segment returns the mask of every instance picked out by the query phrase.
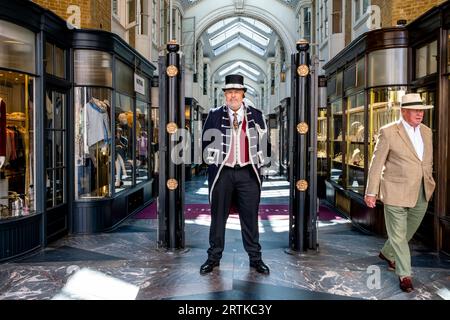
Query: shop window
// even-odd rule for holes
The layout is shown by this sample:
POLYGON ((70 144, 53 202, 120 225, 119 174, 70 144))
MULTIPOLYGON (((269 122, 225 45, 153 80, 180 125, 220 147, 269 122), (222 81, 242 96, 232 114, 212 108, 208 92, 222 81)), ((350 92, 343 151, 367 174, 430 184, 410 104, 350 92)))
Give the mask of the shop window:
POLYGON ((116 90, 122 93, 124 93, 130 96, 134 96, 134 73, 132 68, 127 65, 119 60, 116 60, 115 66, 115 70, 116 90))
POLYGON ((343 82, 343 71, 341 71, 337 73, 336 80, 336 96, 342 96, 343 82))
POLYGON ((44 62, 46 73, 56 76, 60 78, 65 78, 65 51, 62 49, 46 41, 45 50, 45 55, 44 62))
POLYGON ((357 88, 362 87, 365 85, 365 60, 366 59, 362 58, 358 60, 356 66, 356 86, 357 88))
POLYGON ((338 184, 342 185, 344 184, 343 169, 343 150, 342 146, 343 136, 343 115, 342 100, 340 99, 331 103, 330 110, 331 110, 330 123, 329 137, 330 141, 330 154, 329 154, 331 166, 330 176, 330 180, 338 184))
POLYGON ((344 91, 354 88, 356 83, 356 66, 354 63, 353 65, 346 67, 346 69, 344 71, 344 91))
POLYGON ((437 72, 437 40, 430 43, 419 48, 415 50, 416 60, 416 79, 432 74, 437 72))
POLYGON ((151 168, 152 172, 156 177, 159 173, 159 118, 159 108, 153 108, 152 106, 151 111, 151 125, 150 127, 152 131, 151 140, 151 147, 150 152, 151 150, 150 156, 151 168))
POLYGON ((111 179, 111 169, 110 165, 111 147, 111 141, 112 137, 111 133, 110 120, 111 112, 110 103, 112 96, 112 90, 108 88, 90 87, 75 87, 75 123, 74 127, 75 141, 75 193, 76 199, 91 199, 107 197, 111 195, 110 185, 111 179))
POLYGON ((407 75, 407 56, 408 48, 393 48, 391 49, 378 50, 370 53, 368 59, 368 87, 391 85, 394 84, 405 84, 408 82, 407 75))
POLYGON ((111 196, 111 143, 113 136, 111 129, 112 73, 112 57, 109 53, 92 50, 74 50, 74 78, 76 85, 74 92, 74 129, 75 187, 75 199, 89 199, 102 198, 111 196))
POLYGON ((97 86, 112 87, 112 58, 109 53, 92 50, 75 50, 74 55, 74 80, 77 85, 92 86, 97 86))
POLYGON ((118 93, 116 95, 115 118, 115 125, 116 129, 114 142, 115 144, 115 192, 118 193, 133 186, 133 169, 134 165, 133 156, 133 134, 134 114, 133 101, 131 97, 118 93))
POLYGON ((0 56, 0 67, 20 71, 32 74, 36 74, 35 49, 35 34, 32 32, 26 29, 5 21, 0 20, 0 41, 1 45, 0 56))
POLYGON ((366 156, 365 153, 365 134, 366 130, 365 117, 364 91, 347 97, 347 108, 346 112, 347 122, 345 137, 346 145, 345 155, 346 174, 345 185, 347 189, 360 194, 364 193, 365 182, 364 175, 364 169, 366 156))
POLYGON ((136 172, 136 184, 141 183, 149 179, 150 168, 149 163, 149 147, 150 141, 148 133, 150 128, 149 127, 149 104, 143 101, 137 100, 136 105, 136 172))
POLYGON ((65 150, 66 146, 66 127, 65 123, 66 107, 66 95, 52 90, 47 90, 46 95, 44 118, 45 128, 45 160, 46 174, 45 178, 46 186, 46 205, 48 209, 62 204, 66 202, 65 180, 66 172, 65 150))
POLYGON ((34 122, 34 102, 34 79, 26 74, 8 71, 0 69, 0 219, 29 215, 35 211, 35 192, 34 187, 35 183, 34 142, 34 130, 33 126, 34 122))

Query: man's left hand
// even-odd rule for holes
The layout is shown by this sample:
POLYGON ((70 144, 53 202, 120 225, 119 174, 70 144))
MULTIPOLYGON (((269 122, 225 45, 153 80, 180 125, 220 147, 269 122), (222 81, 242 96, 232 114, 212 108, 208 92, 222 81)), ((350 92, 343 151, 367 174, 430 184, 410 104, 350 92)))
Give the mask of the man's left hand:
POLYGON ((364 200, 366 204, 369 208, 374 208, 376 205, 376 196, 366 195, 365 194, 364 200))

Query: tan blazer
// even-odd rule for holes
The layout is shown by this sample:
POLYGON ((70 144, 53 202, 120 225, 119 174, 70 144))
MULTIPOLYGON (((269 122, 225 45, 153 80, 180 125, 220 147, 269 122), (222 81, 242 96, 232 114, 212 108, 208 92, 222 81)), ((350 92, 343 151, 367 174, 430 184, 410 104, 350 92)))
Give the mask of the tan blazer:
POLYGON ((432 176, 433 158, 432 137, 432 133, 431 129, 421 123, 420 130, 424 145, 423 162, 418 158, 413 145, 401 121, 398 121, 387 125, 381 128, 370 165, 368 175, 366 194, 377 195, 380 200, 385 204, 389 205, 407 207, 414 207, 417 202, 420 186, 423 179, 424 184, 426 200, 429 201, 435 188, 435 182, 432 176))

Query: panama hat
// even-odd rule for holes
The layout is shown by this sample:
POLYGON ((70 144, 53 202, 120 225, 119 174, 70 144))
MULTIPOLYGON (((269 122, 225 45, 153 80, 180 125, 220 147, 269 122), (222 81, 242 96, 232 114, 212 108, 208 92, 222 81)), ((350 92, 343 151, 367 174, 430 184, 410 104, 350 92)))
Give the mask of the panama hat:
POLYGON ((427 105, 423 104, 423 102, 420 96, 420 94, 416 93, 409 93, 402 96, 401 103, 401 108, 408 109, 429 109, 433 108, 433 105, 427 105))
POLYGON ((229 89, 240 89, 244 90, 245 93, 247 89, 244 85, 244 80, 243 76, 236 74, 230 74, 232 75, 227 75, 225 78, 225 86, 221 89, 224 91, 225 91, 229 89))

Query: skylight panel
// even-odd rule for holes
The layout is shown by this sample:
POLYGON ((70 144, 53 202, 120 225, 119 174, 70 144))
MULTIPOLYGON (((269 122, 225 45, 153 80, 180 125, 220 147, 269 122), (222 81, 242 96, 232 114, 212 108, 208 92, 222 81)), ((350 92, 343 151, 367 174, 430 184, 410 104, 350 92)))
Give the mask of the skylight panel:
POLYGON ((255 94, 256 93, 255 89, 250 86, 247 86, 247 91, 252 94, 255 94))
POLYGON ((257 20, 250 18, 245 17, 241 19, 245 21, 249 24, 253 25, 262 31, 268 34, 270 34, 272 33, 272 29, 265 24, 257 20))
POLYGON ((239 74, 239 73, 245 77, 246 77, 256 82, 258 81, 258 78, 239 67, 236 69, 231 71, 233 72, 230 73, 235 74, 239 74))
POLYGON ((260 72, 255 69, 251 67, 247 64, 239 61, 240 62, 236 62, 219 72, 219 76, 221 76, 228 73, 237 67, 241 67, 245 69, 255 75, 258 76, 260 75, 260 72))
POLYGON ((232 48, 237 45, 242 45, 252 51, 262 56, 265 54, 265 49, 260 48, 260 47, 249 42, 249 41, 238 36, 239 37, 237 37, 222 45, 218 47, 213 50, 214 54, 217 56, 226 51, 232 48))
POLYGON ((231 26, 209 40, 212 47, 213 47, 226 40, 227 39, 232 37, 237 34, 243 34, 261 45, 265 47, 269 44, 269 38, 266 37, 245 25, 239 22, 237 22, 231 26))
POLYGON ((225 26, 238 19, 239 18, 233 17, 232 18, 228 18, 220 21, 216 23, 209 28, 207 29, 207 33, 210 34, 214 33, 215 32, 221 28, 225 26))

